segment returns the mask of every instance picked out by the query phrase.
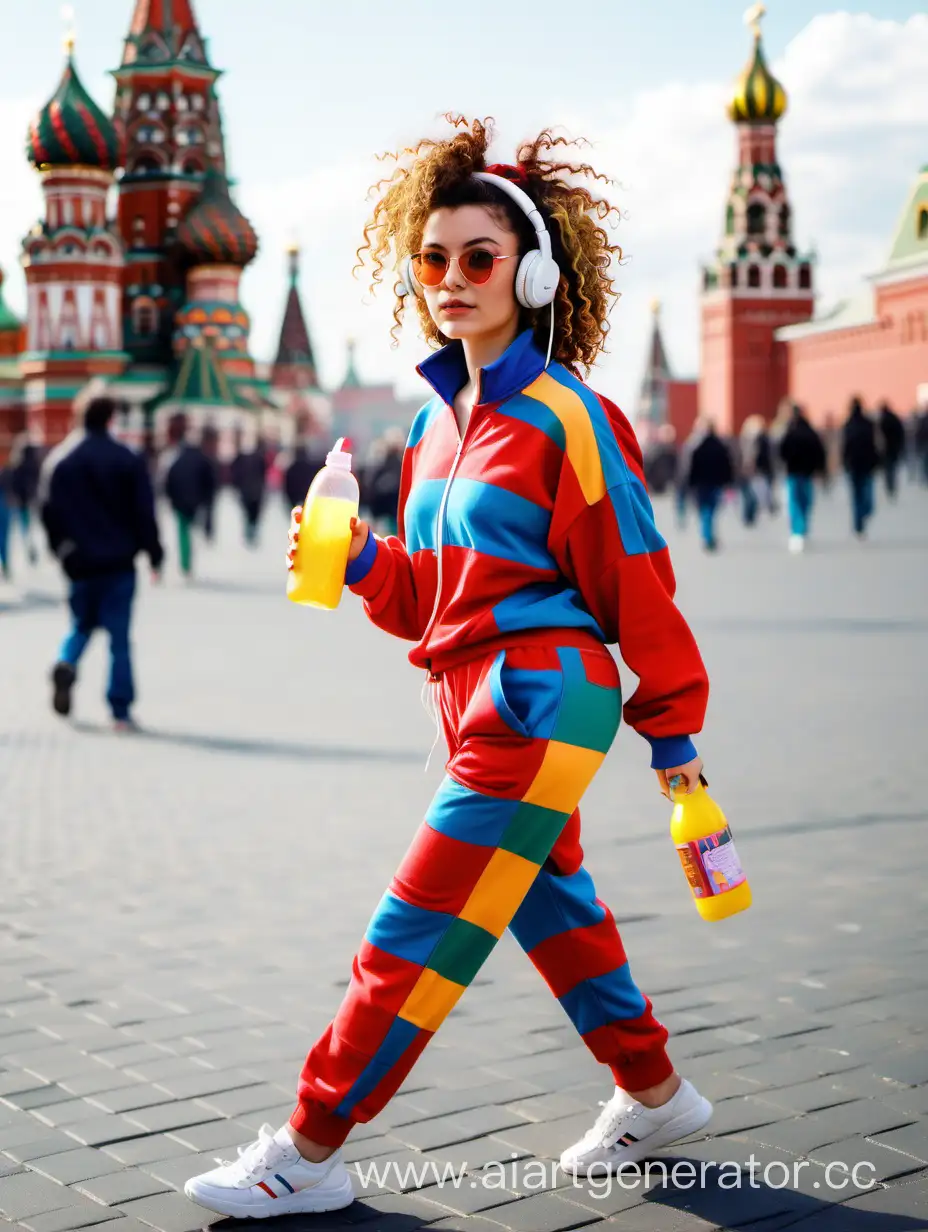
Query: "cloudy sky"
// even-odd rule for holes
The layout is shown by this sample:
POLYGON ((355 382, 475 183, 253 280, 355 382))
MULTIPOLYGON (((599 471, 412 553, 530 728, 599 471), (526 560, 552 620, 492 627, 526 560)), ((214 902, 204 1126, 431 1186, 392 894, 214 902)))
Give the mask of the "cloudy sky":
MULTIPOLYGON (((620 274, 621 299, 613 314, 611 354, 601 362, 592 383, 630 409, 642 373, 652 297, 660 297, 670 361, 681 376, 695 373, 698 362, 698 265, 714 250, 735 150, 735 134, 723 111, 727 92, 750 52, 742 0, 696 5, 679 0, 610 4, 570 25, 563 0, 469 0, 465 6, 437 5, 431 0, 263 0, 197 0, 196 7, 214 64, 227 71, 220 86, 230 164, 239 203, 259 230, 263 251, 243 282, 243 299, 254 320, 253 353, 268 359, 275 344, 284 291, 285 246, 295 237, 302 242, 304 297, 325 383, 341 381, 346 336, 355 335, 362 376, 394 380, 405 394, 419 387, 413 368, 423 346, 410 327, 398 352, 389 346, 389 296, 372 303, 349 271, 367 207, 365 192, 379 171, 371 155, 442 130, 436 117, 447 109, 498 117, 497 161, 511 161, 516 141, 551 123, 593 141, 592 161, 618 182, 613 194, 625 213, 617 233, 628 258, 620 274)), ((818 253, 818 288, 823 308, 850 290, 883 260, 909 185, 928 157, 928 118, 924 85, 928 63, 928 19, 919 0, 871 0, 818 11, 814 0, 770 0, 764 27, 768 59, 790 95, 789 111, 781 125, 780 156, 795 209, 797 243, 818 253)), ((41 209, 37 178, 22 158, 25 125, 56 86, 62 63, 60 0, 30 0, 30 5, 0 5, 0 255, 10 305, 21 310, 25 292, 18 264, 19 242, 41 209)), ((118 63, 134 0, 76 0, 79 70, 100 105, 111 106, 113 85, 106 72, 118 63)))

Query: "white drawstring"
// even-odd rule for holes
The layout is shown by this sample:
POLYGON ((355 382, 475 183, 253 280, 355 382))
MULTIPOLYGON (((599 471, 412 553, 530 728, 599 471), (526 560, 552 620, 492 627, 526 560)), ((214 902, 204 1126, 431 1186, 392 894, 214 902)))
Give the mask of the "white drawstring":
POLYGON ((426 675, 421 692, 421 701, 426 713, 435 725, 436 733, 425 766, 424 773, 428 772, 431 760, 442 734, 441 730, 440 707, 433 688, 438 686, 439 681, 430 679, 430 675, 426 675))
POLYGON ((555 311, 553 300, 551 304, 550 318, 549 341, 545 365, 545 370, 550 365, 554 339, 555 311))

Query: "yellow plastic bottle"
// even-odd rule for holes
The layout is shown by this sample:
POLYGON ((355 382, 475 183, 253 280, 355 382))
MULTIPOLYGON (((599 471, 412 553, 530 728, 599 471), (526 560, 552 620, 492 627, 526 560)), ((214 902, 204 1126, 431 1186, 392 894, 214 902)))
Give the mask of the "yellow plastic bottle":
POLYGON ((330 610, 338 607, 343 591, 351 537, 351 520, 358 515, 360 493, 357 481, 351 470, 351 454, 344 451, 345 439, 340 438, 311 484, 304 504, 294 565, 288 574, 287 597, 294 603, 330 610))
POLYGON ((732 838, 730 828, 722 811, 706 790, 704 783, 700 782, 691 793, 671 791, 674 806, 671 819, 671 837, 675 844, 697 908, 702 918, 711 921, 721 920, 748 908, 752 901, 751 891, 732 838))

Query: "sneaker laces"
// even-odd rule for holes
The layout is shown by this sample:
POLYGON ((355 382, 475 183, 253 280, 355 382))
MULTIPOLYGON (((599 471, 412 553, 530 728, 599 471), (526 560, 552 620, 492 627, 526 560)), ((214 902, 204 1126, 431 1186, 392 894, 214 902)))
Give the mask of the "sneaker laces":
POLYGON ((608 1101, 599 1101, 599 1105, 602 1109, 594 1124, 592 1132, 603 1145, 612 1146, 620 1135, 618 1131, 621 1126, 629 1126, 640 1114, 643 1106, 634 1101, 630 1101, 628 1096, 623 1092, 621 1101, 618 1094, 608 1101))
POLYGON ((275 1130, 266 1122, 259 1131, 259 1138, 244 1147, 239 1147, 237 1160, 216 1159, 220 1166, 226 1167, 239 1166, 249 1181, 256 1182, 269 1168, 267 1157, 270 1149, 278 1145, 275 1141, 275 1130))

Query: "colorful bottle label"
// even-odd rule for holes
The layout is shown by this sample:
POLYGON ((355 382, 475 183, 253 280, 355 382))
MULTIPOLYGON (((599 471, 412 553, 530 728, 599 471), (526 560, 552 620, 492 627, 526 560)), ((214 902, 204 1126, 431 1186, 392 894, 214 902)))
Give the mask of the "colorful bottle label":
POLYGON ((730 829, 727 825, 724 829, 697 840, 676 845, 680 860, 694 897, 705 898, 726 893, 745 882, 746 878, 732 838, 730 829))

